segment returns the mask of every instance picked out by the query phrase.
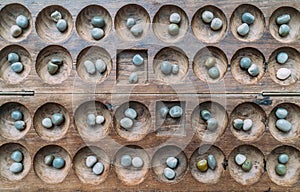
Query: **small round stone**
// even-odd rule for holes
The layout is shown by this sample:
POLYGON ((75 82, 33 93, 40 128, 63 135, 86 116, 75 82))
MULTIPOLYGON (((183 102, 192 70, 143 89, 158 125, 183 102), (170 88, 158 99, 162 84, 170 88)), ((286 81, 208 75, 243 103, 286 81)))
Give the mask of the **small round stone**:
POLYGON ((137 37, 141 36, 143 32, 143 28, 142 24, 138 24, 134 25, 132 28, 131 26, 130 32, 136 37, 137 37))
POLYGON ((245 23, 249 24, 249 25, 254 23, 255 19, 255 16, 248 12, 246 12, 242 14, 242 22, 245 23))
POLYGON ((95 63, 95 67, 98 72, 100 73, 104 73, 106 71, 107 67, 106 63, 101 59, 97 59, 95 63))
POLYGON ((289 160, 289 156, 287 154, 283 153, 279 155, 278 158, 278 162, 282 164, 286 164, 289 160))
POLYGON ((217 67, 213 67, 208 70, 208 75, 211 77, 209 78, 216 79, 220 77, 220 72, 218 68, 217 67))
POLYGON ((96 123, 96 116, 93 114, 88 114, 87 119, 87 124, 90 126, 94 126, 96 123))
POLYGON ((29 23, 29 22, 28 18, 23 15, 19 15, 16 19, 16 24, 20 27, 24 29, 26 29, 28 27, 29 23))
POLYGON ((248 69, 249 76, 250 74, 253 78, 254 77, 258 76, 259 72, 259 69, 257 65, 255 64, 251 64, 251 65, 248 69))
POLYGON ((144 161, 139 157, 134 157, 132 160, 132 166, 136 168, 140 168, 143 167, 144 163, 144 161))
POLYGON ((61 19, 57 21, 56 25, 57 29, 61 32, 63 32, 67 29, 68 25, 66 21, 67 20, 61 19))
POLYGON ((21 131, 25 129, 26 125, 26 123, 24 121, 20 120, 19 120, 15 122, 14 125, 17 130, 21 131))
POLYGON ((245 172, 249 172, 251 170, 252 166, 252 164, 251 160, 248 160, 248 159, 243 163, 242 168, 245 172))
POLYGON ((22 112, 18 110, 14 110, 13 112, 12 110, 11 117, 12 119, 16 121, 18 120, 22 120, 23 118, 23 116, 22 112))
POLYGON ((49 166, 52 165, 53 161, 55 157, 52 155, 48 155, 44 157, 44 163, 49 166))
POLYGON ((203 22, 205 23, 209 23, 213 20, 214 16, 214 14, 210 11, 204 11, 201 16, 203 22))
POLYGON ((129 108, 125 110, 124 115, 129 118, 133 120, 134 119, 137 117, 137 113, 135 109, 131 108, 129 108))
POLYGON ((248 34, 250 30, 250 28, 248 24, 246 23, 241 24, 239 27, 238 25, 237 31, 240 36, 244 36, 248 34))
POLYGON ((16 174, 22 172, 23 168, 23 164, 18 162, 14 162, 14 164, 13 162, 9 169, 12 173, 16 174))
POLYGON ((178 74, 179 70, 179 65, 178 64, 174 64, 173 66, 172 64, 172 74, 178 74))
POLYGON ((130 74, 128 80, 128 81, 130 84, 134 84, 138 83, 138 74, 135 72, 134 72, 130 74))
POLYGON ((104 123, 105 121, 105 117, 101 115, 97 115, 96 118, 96 124, 98 124, 99 125, 104 123))
POLYGON ((283 132, 289 132, 292 128, 292 124, 288 121, 284 119, 279 119, 276 121, 276 125, 277 129, 278 129, 283 132))
POLYGON ((99 28, 103 28, 105 25, 105 21, 103 17, 99 16, 94 16, 91 21, 91 24, 95 27, 99 28))
POLYGON ((282 80, 282 81, 288 79, 291 75, 291 70, 287 68, 281 68, 277 71, 276 75, 277 79, 282 80))
POLYGON ((56 74, 59 68, 60 67, 56 64, 51 63, 53 62, 49 62, 47 65, 47 69, 48 73, 52 75, 56 74))
POLYGON ((135 19, 131 17, 130 17, 128 18, 127 19, 126 24, 127 28, 129 28, 133 27, 136 23, 135 19))
POLYGON ((182 108, 179 106, 173 106, 169 111, 169 115, 173 118, 178 118, 182 116, 183 112, 182 108))
POLYGON ((57 126, 61 125, 64 121, 64 115, 60 113, 56 113, 51 116, 51 120, 54 126, 55 125, 57 126))
POLYGON ((16 53, 12 52, 8 54, 7 58, 8 62, 12 64, 13 63, 21 61, 20 60, 20 56, 16 53))
POLYGON ((279 25, 283 24, 287 24, 290 20, 291 18, 289 14, 284 14, 276 18, 276 23, 279 25))
POLYGON ((246 70, 251 66, 252 62, 250 58, 246 56, 245 56, 241 58, 240 63, 240 67, 245 70, 246 70))
POLYGON ((52 166, 57 169, 60 169, 64 167, 65 165, 65 160, 63 158, 59 157, 55 157, 52 163, 52 166))
POLYGON ((128 155, 124 155, 121 157, 121 161, 120 162, 121 166, 126 167, 127 167, 131 166, 132 162, 132 158, 128 155))
POLYGON ((205 67, 209 68, 208 69, 212 67, 216 64, 216 58, 214 57, 208 57, 205 62, 205 67))
POLYGON ((94 63, 89 60, 85 60, 87 61, 84 61, 84 65, 86 72, 90 74, 91 75, 95 74, 96 70, 96 68, 94 64, 94 63))
POLYGON ((283 64, 287 62, 289 58, 288 54, 285 52, 280 52, 279 54, 278 52, 276 59, 278 63, 283 64))
POLYGON ((97 175, 101 175, 102 174, 104 170, 104 166, 101 162, 97 162, 93 167, 92 169, 93 173, 97 175))
POLYGON ((19 37, 22 33, 22 28, 17 25, 12 25, 10 29, 10 32, 12 36, 16 38, 17 37, 19 37))
POLYGON ((143 64, 144 63, 144 59, 143 58, 140 54, 136 54, 136 56, 135 54, 132 60, 132 63, 137 66, 139 66, 143 64))
POLYGON ((11 155, 11 159, 16 162, 21 162, 23 159, 23 153, 21 151, 18 150, 14 151, 11 155))
POLYGON ((169 157, 166 159, 166 163, 169 168, 175 169, 178 165, 178 163, 179 163, 177 158, 173 157, 169 157))
POLYGON ((52 59, 51 57, 51 62, 54 64, 59 65, 63 64, 63 59, 59 57, 53 57, 52 59))
POLYGON ((42 125, 43 127, 48 129, 52 127, 53 125, 51 119, 47 117, 48 118, 44 118, 42 121, 42 125))
POLYGON ((211 113, 207 110, 201 110, 200 114, 201 118, 205 121, 209 120, 211 117, 211 113))
POLYGON ((171 63, 167 61, 163 61, 161 64, 161 72, 166 75, 167 75, 171 74, 172 70, 172 64, 171 63))
POLYGON ((277 108, 277 109, 275 113, 276 117, 280 119, 283 119, 287 117, 288 113, 288 111, 284 108, 281 107, 277 108))
POLYGON ((181 21, 181 16, 177 13, 172 13, 170 16, 169 20, 171 24, 172 23, 179 24, 181 21))
POLYGON ((217 129, 218 125, 218 121, 214 118, 211 118, 207 120, 207 129, 211 131, 213 131, 217 129))
POLYGON ((163 119, 165 119, 166 118, 168 113, 169 113, 169 111, 168 107, 164 106, 165 107, 161 107, 159 111, 160 114, 163 119))
POLYGON ((251 129, 253 125, 253 123, 251 119, 245 119, 243 123, 243 125, 242 129, 245 131, 247 131, 251 129))
POLYGON ((129 118, 126 117, 120 120, 120 122, 121 127, 123 127, 123 128, 128 130, 128 129, 132 128, 133 124, 133 121, 129 118))
POLYGON ((221 29, 223 25, 223 21, 219 18, 214 18, 211 22, 211 26, 210 24, 211 29, 216 31, 221 29))
POLYGON ((173 180, 174 179, 176 175, 175 171, 171 169, 168 167, 164 169, 163 173, 166 179, 167 178, 169 180, 173 180))
POLYGON ((244 125, 244 121, 241 119, 234 119, 233 123, 233 127, 238 130, 242 129, 243 125, 244 125))
POLYGON ((238 165, 242 165, 246 160, 247 159, 245 155, 241 154, 237 154, 235 157, 235 163, 238 165))
POLYGON ((171 36, 175 36, 179 34, 179 26, 177 24, 171 23, 173 24, 169 24, 168 28, 168 32, 171 36))
POLYGON ((208 167, 213 170, 216 168, 217 164, 217 162, 214 156, 215 155, 210 154, 210 156, 209 154, 207 159, 208 167))
POLYGON ((206 172, 208 168, 207 160, 204 159, 197 162, 197 168, 202 172, 206 172))
POLYGON ((58 11, 54 11, 51 15, 51 17, 54 22, 58 22, 58 20, 62 19, 62 14, 58 11))
POLYGON ((289 25, 285 24, 283 24, 279 27, 279 31, 278 32, 280 36, 284 37, 288 35, 290 33, 290 29, 289 25))
POLYGON ((99 28, 93 28, 91 31, 91 35, 93 39, 98 40, 99 40, 104 37, 104 33, 103 29, 99 28))
POLYGON ((287 170, 286 169, 286 165, 282 164, 277 164, 275 167, 276 174, 280 176, 284 176, 286 174, 287 170))
POLYGON ((24 67, 22 63, 20 62, 16 62, 12 64, 11 65, 12 72, 13 71, 16 73, 21 73, 23 71, 24 67))

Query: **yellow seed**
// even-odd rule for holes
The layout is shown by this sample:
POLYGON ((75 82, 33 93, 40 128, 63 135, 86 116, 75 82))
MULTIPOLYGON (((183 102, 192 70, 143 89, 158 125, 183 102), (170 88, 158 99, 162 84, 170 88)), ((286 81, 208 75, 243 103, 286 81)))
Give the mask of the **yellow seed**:
POLYGON ((204 159, 197 162, 197 168, 202 172, 203 172, 207 171, 208 167, 207 160, 204 159))
POLYGON ((211 68, 212 67, 216 64, 216 60, 215 57, 208 57, 205 63, 205 65, 207 68, 211 68))

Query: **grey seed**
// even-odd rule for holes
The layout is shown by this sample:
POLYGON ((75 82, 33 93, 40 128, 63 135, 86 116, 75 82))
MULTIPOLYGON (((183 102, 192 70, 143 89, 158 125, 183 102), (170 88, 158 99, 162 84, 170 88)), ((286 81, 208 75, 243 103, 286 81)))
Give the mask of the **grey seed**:
POLYGON ((131 73, 128 79, 128 81, 130 84, 134 84, 138 83, 138 74, 136 72, 132 72, 134 73, 131 73))
POLYGON ((291 70, 287 68, 281 68, 277 71, 276 76, 279 80, 285 80, 291 76, 291 70))
POLYGON ((131 17, 127 18, 126 25, 128 29, 129 27, 129 29, 135 25, 136 23, 135 19, 131 17))
POLYGON ((13 63, 21 61, 20 60, 20 58, 18 54, 14 52, 12 52, 8 54, 7 58, 8 62, 12 64, 13 63))
POLYGON ((223 21, 219 18, 214 18, 211 22, 211 26, 210 24, 211 29, 216 31, 221 29, 223 25, 223 21))
POLYGON ((216 58, 214 57, 208 57, 205 62, 205 67, 209 68, 208 69, 212 67, 216 64, 216 58))
POLYGON ((246 12, 242 14, 242 22, 245 23, 249 24, 249 25, 254 23, 255 19, 255 16, 248 12, 246 12))
POLYGON ((284 108, 281 107, 277 108, 277 109, 275 113, 276 117, 280 119, 283 119, 287 117, 288 113, 288 111, 284 108))
POLYGON ((131 108, 129 108, 125 110, 124 115, 129 118, 133 120, 134 119, 137 117, 137 113, 135 109, 131 108))
POLYGON ((42 125, 43 127, 48 129, 52 127, 53 125, 51 119, 47 117, 48 118, 44 118, 42 121, 42 125))
POLYGON ((207 110, 201 110, 200 114, 202 119, 205 121, 206 121, 211 118, 211 113, 207 110))
POLYGON ((204 11, 201 16, 202 19, 204 23, 209 23, 213 20, 214 16, 214 14, 210 11, 204 11))
POLYGON ((93 173, 97 175, 101 175, 102 174, 104 170, 104 166, 101 162, 97 162, 93 167, 92 169, 93 173))
POLYGON ((17 37, 19 37, 22 33, 22 28, 17 25, 12 25, 10 29, 10 32, 12 36, 16 38, 17 37))
POLYGON ((14 124, 15 128, 20 131, 24 130, 26 126, 26 123, 24 121, 20 120, 18 122, 17 120, 14 124))
POLYGON ((217 67, 213 67, 209 69, 208 72, 209 77, 213 79, 216 79, 220 77, 220 72, 218 68, 217 67))
POLYGON ((178 74, 179 70, 179 68, 178 64, 174 64, 173 66, 172 64, 172 74, 178 74))
POLYGON ((280 52, 279 54, 278 52, 276 59, 278 63, 283 64, 287 62, 289 58, 288 54, 285 52, 280 52))
POLYGON ((101 59, 97 59, 95 63, 95 67, 98 72, 100 73, 104 73, 106 71, 107 67, 106 63, 101 59))
POLYGON ((169 111, 169 115, 173 118, 178 118, 182 116, 183 112, 182 108, 179 106, 173 106, 169 111))
POLYGON ((58 22, 58 20, 62 19, 62 14, 58 11, 57 10, 55 11, 51 14, 51 17, 54 22, 58 22))
POLYGON ((99 125, 104 123, 105 121, 105 117, 101 115, 97 115, 99 116, 96 116, 96 124, 100 124, 99 125))
POLYGON ((54 64, 59 65, 63 64, 63 59, 59 57, 53 57, 52 59, 51 57, 51 62, 54 64))
POLYGON ((12 119, 16 121, 18 120, 22 120, 23 116, 22 112, 18 110, 14 110, 13 112, 12 110, 11 117, 12 119))
POLYGON ((162 118, 165 119, 166 118, 168 113, 169 113, 169 111, 168 107, 164 106, 165 107, 160 108, 159 112, 162 118))
POLYGON ((208 154, 207 163, 208 163, 208 167, 213 170, 216 168, 217 164, 216 160, 214 156, 215 155, 210 154, 209 156, 208 154))
POLYGON ((52 155, 48 155, 44 157, 44 163, 49 166, 52 165, 53 161, 55 157, 52 155))
POLYGON ((240 36, 245 36, 249 33, 250 29, 249 25, 246 23, 241 24, 239 27, 238 25, 237 31, 240 36))
POLYGON ((23 159, 23 153, 20 151, 18 150, 17 150, 13 151, 13 153, 11 155, 11 159, 16 162, 21 162, 23 159))
POLYGON ((258 76, 259 72, 259 69, 257 65, 256 64, 252 64, 248 69, 248 73, 252 76, 254 76, 252 77, 258 76))
POLYGON ((64 115, 60 113, 56 113, 52 115, 51 120, 53 124, 57 126, 61 125, 64 121, 64 115))
POLYGON ((289 14, 284 14, 282 15, 278 17, 277 16, 276 22, 278 25, 285 24, 287 24, 290 20, 291 18, 289 14))
POLYGON ((132 166, 136 168, 140 168, 143 167, 144 163, 144 161, 139 157, 134 157, 132 160, 132 166))
POLYGON ((233 122, 233 127, 238 130, 242 129, 243 125, 244 125, 244 121, 241 119, 235 119, 233 122))
POLYGON ((241 165, 245 162, 247 158, 246 157, 246 156, 242 154, 238 154, 235 156, 235 160, 236 164, 241 165))
POLYGON ((13 71, 16 73, 21 73, 23 71, 24 67, 22 63, 20 62, 16 62, 12 64, 11 65, 12 72, 13 71))
POLYGON ((216 130, 218 126, 218 122, 217 119, 213 118, 211 118, 207 120, 207 129, 211 131, 212 131, 216 130))
POLYGON ((288 121, 284 119, 278 119, 276 122, 276 126, 280 131, 285 132, 289 132, 292 128, 292 124, 288 121))
POLYGON ((175 171, 167 167, 167 168, 164 169, 163 173, 165 177, 169 180, 173 180, 174 179, 176 175, 175 171))
POLYGON ((177 24, 171 23, 173 24, 169 24, 168 28, 168 32, 171 36, 175 36, 179 34, 179 26, 177 24))
POLYGON ((86 158, 86 162, 85 163, 88 168, 90 168, 94 166, 97 162, 98 161, 96 156, 91 155, 86 158))
POLYGON ((12 173, 16 174, 22 172, 23 168, 23 164, 18 162, 14 162, 14 164, 13 162, 9 169, 12 173))
POLYGON ((179 162, 177 158, 175 157, 169 157, 166 159, 166 163, 169 168, 175 169, 178 165, 179 162))
POLYGON ((245 56, 241 58, 240 63, 240 67, 245 70, 246 70, 251 66, 252 62, 250 58, 246 56, 245 56))
POLYGON ((129 118, 126 117, 120 120, 120 122, 121 127, 122 127, 127 130, 131 128, 132 128, 133 124, 133 121, 129 118))
POLYGON ((283 153, 279 155, 278 158, 278 162, 282 164, 286 164, 289 160, 289 156, 287 154, 283 153))
POLYGON ((55 64, 51 63, 53 62, 48 62, 47 66, 47 70, 49 74, 53 75, 56 74, 59 68, 59 66, 55 64))
POLYGON ((91 21, 91 24, 95 27, 99 28, 103 28, 105 25, 105 21, 103 17, 101 16, 94 16, 91 21))
POLYGON ((20 27, 24 29, 26 29, 28 27, 29 23, 29 22, 28 18, 23 15, 19 15, 16 19, 16 24, 20 27))
POLYGON ((143 64, 144 63, 144 59, 143 58, 140 54, 137 54, 133 56, 132 63, 137 66, 139 66, 143 64))
POLYGON ((52 166, 57 169, 60 169, 64 167, 65 165, 65 160, 63 158, 59 157, 55 157, 52 163, 52 166))
POLYGON ((170 23, 172 23, 179 24, 181 21, 181 16, 177 13, 172 13, 169 18, 170 23))
POLYGON ((57 29, 61 32, 63 32, 67 29, 68 25, 66 21, 67 20, 62 19, 58 20, 58 22, 56 24, 57 29))
POLYGON ((88 114, 87 119, 87 124, 90 126, 94 126, 96 123, 96 116, 93 114, 88 114))
POLYGON ((93 39, 98 40, 99 40, 104 37, 104 33, 103 29, 99 28, 93 28, 91 31, 91 35, 93 39))
POLYGON ((126 167, 127 167, 131 166, 132 162, 132 158, 128 155, 124 155, 121 157, 121 161, 120 162, 121 166, 126 167))
POLYGON ((130 32, 136 37, 138 37, 142 35, 143 31, 143 25, 141 24, 135 24, 132 28, 131 26, 130 32))
POLYGON ((85 60, 87 61, 84 61, 84 66, 86 70, 87 73, 91 75, 95 74, 96 70, 96 68, 94 64, 94 63, 89 60, 85 60))
POLYGON ((163 61, 161 64, 161 72, 166 75, 167 75, 171 74, 172 70, 172 64, 167 61, 163 61))
POLYGON ((251 129, 253 125, 253 123, 251 119, 245 119, 243 125, 242 129, 245 131, 247 131, 251 129))
POLYGON ((278 32, 280 36, 284 37, 288 35, 290 31, 290 29, 289 25, 285 24, 283 24, 279 27, 279 31, 278 32))

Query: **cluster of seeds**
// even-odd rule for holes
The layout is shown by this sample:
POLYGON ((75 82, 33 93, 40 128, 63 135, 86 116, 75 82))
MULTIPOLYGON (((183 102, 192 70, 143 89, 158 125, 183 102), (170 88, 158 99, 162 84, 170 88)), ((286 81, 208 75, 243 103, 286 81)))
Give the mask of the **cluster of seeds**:
POLYGON ((131 108, 127 108, 124 113, 125 117, 120 120, 120 123, 121 127, 122 127, 127 130, 128 130, 133 127, 134 121, 132 120, 136 119, 137 115, 137 113, 135 109, 131 108))
POLYGON ((50 155, 46 155, 44 158, 44 163, 49 166, 51 166, 57 169, 62 169, 65 165, 65 160, 61 157, 52 155, 51 153, 50 155))
POLYGON ((49 117, 44 118, 42 121, 42 126, 45 128, 49 129, 53 127, 53 126, 57 126, 61 125, 64 121, 65 119, 63 114, 61 113, 55 113, 53 114, 52 114, 51 118, 49 117))
POLYGON ((249 131, 252 127, 253 125, 253 121, 250 119, 243 119, 245 120, 239 119, 234 119, 233 123, 233 127, 237 130, 249 131))
POLYGON ((200 113, 201 118, 206 122, 207 126, 207 130, 212 131, 216 130, 218 126, 218 122, 217 119, 212 117, 210 111, 209 111, 205 109, 206 110, 201 110, 200 113))
MULTIPOLYGON (((134 55, 132 59, 132 63, 133 65, 138 67, 139 66, 143 65, 144 63, 144 58, 139 54, 135 54, 137 55, 134 55)), ((134 72, 130 74, 128 80, 128 81, 130 84, 134 84, 138 83, 138 74, 135 72, 134 72)))
POLYGON ((132 166, 135 168, 139 169, 143 167, 144 166, 144 162, 142 158, 137 156, 132 158, 130 155, 125 154, 123 155, 122 156, 120 162, 121 166, 125 168, 128 168, 132 166))
POLYGON ((93 27, 91 31, 91 35, 93 39, 98 40, 99 40, 104 37, 105 33, 103 29, 104 28, 106 24, 104 18, 101 16, 95 16, 91 19, 91 23, 93 27))
POLYGON ((279 163, 275 166, 275 170, 276 174, 280 175, 278 176, 283 176, 285 175, 287 171, 286 164, 287 164, 289 160, 289 156, 287 154, 283 153, 278 156, 278 161, 279 163))
POLYGON ((241 166, 243 171, 248 172, 250 171, 252 167, 252 163, 251 160, 247 159, 247 157, 245 155, 241 154, 237 154, 235 157, 235 163, 240 166, 241 166))
POLYGON ((20 63, 21 58, 20 57, 17 53, 13 52, 12 52, 8 54, 7 58, 8 62, 12 65, 10 65, 12 71, 14 71, 16 73, 21 73, 23 71, 24 67, 24 65, 23 65, 21 61, 20 63))
POLYGON ((105 121, 105 117, 101 115, 97 115, 96 117, 96 115, 91 113, 92 114, 88 114, 87 117, 87 124, 90 126, 95 126, 96 124, 100 125, 104 123, 105 121))
POLYGON ((56 27, 58 30, 59 31, 62 33, 65 31, 66 31, 66 30, 68 27, 67 21, 64 19, 63 18, 61 12, 60 12, 56 10, 57 11, 55 11, 51 13, 51 17, 54 22, 56 22, 56 27))
POLYGON ((48 63, 47 66, 47 70, 50 75, 53 75, 57 73, 61 65, 63 65, 63 61, 62 59, 58 57, 56 57, 52 58, 48 63))
POLYGON ((216 65, 216 58, 214 57, 208 57, 205 62, 205 66, 208 70, 208 73, 209 77, 213 78, 211 79, 216 79, 220 76, 220 72, 218 68, 214 65, 216 65))
POLYGON ((215 155, 209 154, 207 158, 208 159, 202 159, 198 161, 196 165, 198 169, 202 172, 206 172, 208 169, 208 168, 212 170, 216 170, 215 169, 217 165, 217 162, 214 156, 215 155))
POLYGON ((169 18, 169 21, 170 23, 168 27, 168 33, 173 36, 175 36, 179 34, 180 23, 181 21, 181 17, 179 13, 172 13, 169 18))
POLYGON ((172 180, 176 177, 176 173, 175 170, 178 166, 179 165, 179 161, 178 158, 174 157, 171 156, 166 159, 166 164, 168 166, 164 169, 163 173, 166 179, 167 178, 168 180, 172 180))
POLYGON ((16 150, 14 151, 13 151, 11 155, 11 159, 14 161, 11 165, 9 169, 12 173, 16 174, 22 172, 23 170, 23 162, 22 164, 23 158, 23 153, 21 151, 17 150, 16 150))
POLYGON ((289 121, 285 119, 288 115, 288 113, 287 109, 280 107, 279 109, 278 107, 275 113, 275 114, 278 119, 277 118, 276 125, 277 129, 278 129, 283 132, 288 132, 292 129, 292 125, 289 121))
POLYGON ((249 34, 250 30, 250 25, 254 23, 255 20, 255 16, 248 12, 244 12, 246 13, 243 13, 241 18, 242 22, 242 24, 241 25, 237 27, 237 31, 240 36, 245 36, 249 34))
POLYGON ((87 60, 84 62, 84 66, 86 70, 87 73, 91 75, 93 75, 97 72, 101 75, 106 71, 107 67, 106 63, 101 59, 97 59, 95 63, 91 62, 93 61, 87 60))
POLYGON ((169 109, 167 106, 163 106, 165 107, 160 108, 159 112, 160 112, 161 117, 165 119, 167 116, 169 114, 171 118, 180 118, 182 116, 183 112, 182 108, 179 106, 174 106, 169 109))
POLYGON ((289 14, 284 14, 276 18, 276 22, 279 27, 278 31, 279 35, 283 37, 287 36, 290 32, 290 26, 288 24, 291 18, 289 14))
POLYGON ((87 157, 86 160, 86 165, 88 168, 92 168, 92 172, 96 175, 101 175, 103 172, 105 168, 103 163, 99 162, 96 156, 92 155, 91 155, 87 157))
POLYGON ((173 74, 175 75, 179 72, 179 68, 178 64, 173 64, 168 61, 163 61, 161 64, 161 71, 164 75, 168 75, 173 74))
POLYGON ((255 77, 259 75, 259 69, 257 65, 251 62, 253 61, 249 58, 250 57, 245 56, 240 59, 240 68, 243 70, 247 70, 248 74, 253 77, 255 77))
MULTIPOLYGON (((287 68, 283 68, 285 67, 281 68, 277 71, 276 75, 277 79, 282 80, 282 81, 288 79, 291 75, 291 70, 287 68)), ((283 65, 288 61, 289 57, 287 53, 285 52, 280 52, 279 54, 278 52, 276 59, 278 64, 283 65)))
POLYGON ((210 28, 215 31, 216 31, 220 30, 223 26, 223 21, 219 18, 214 16, 213 12, 209 11, 207 11, 207 10, 203 12, 201 16, 202 21, 207 24, 210 24, 210 28))
POLYGON ((23 32, 23 28, 24 29, 28 28, 29 24, 29 21, 27 17, 23 15, 19 15, 16 19, 16 25, 12 25, 10 29, 10 32, 12 36, 16 38, 20 36, 23 32))
POLYGON ((126 21, 126 26, 135 37, 139 37, 143 32, 143 26, 142 28, 141 24, 137 24, 135 19, 133 17, 129 17, 126 21))
POLYGON ((25 121, 23 119, 23 114, 22 112, 18 110, 14 110, 13 112, 12 110, 11 117, 15 122, 14 125, 17 130, 21 131, 25 129, 26 125, 25 121))

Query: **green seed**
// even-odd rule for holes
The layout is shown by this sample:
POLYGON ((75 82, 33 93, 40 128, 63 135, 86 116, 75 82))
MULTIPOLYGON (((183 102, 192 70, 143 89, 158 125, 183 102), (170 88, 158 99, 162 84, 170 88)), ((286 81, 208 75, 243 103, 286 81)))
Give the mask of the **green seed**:
POLYGON ((175 36, 179 34, 179 26, 176 24, 173 23, 169 25, 168 28, 168 33, 173 36, 175 36))
POLYGON ((278 158, 278 162, 282 164, 286 164, 289 160, 289 156, 287 154, 283 153, 279 155, 278 158))
POLYGON ((59 11, 55 11, 50 15, 52 19, 54 22, 58 22, 58 20, 62 19, 62 15, 59 11))
POLYGON ((65 21, 67 20, 61 19, 57 21, 56 26, 59 31, 62 32, 66 31, 66 30, 68 26, 67 22, 65 21))
POLYGON ((289 25, 285 24, 283 24, 279 27, 279 31, 278 32, 280 36, 284 37, 288 35, 290 33, 290 29, 289 25))
POLYGON ((287 172, 286 167, 284 164, 277 164, 275 168, 276 173, 280 176, 284 176, 286 173, 287 172))
POLYGON ((211 29, 216 31, 221 29, 223 25, 223 21, 219 18, 214 18, 211 22, 211 26, 210 24, 211 29))
POLYGON ((213 67, 208 70, 208 75, 211 77, 209 78, 216 79, 220 77, 220 72, 218 68, 217 67, 213 67))
POLYGON ((277 16, 276 22, 278 25, 285 24, 287 24, 290 20, 291 18, 289 14, 284 14, 282 15, 278 17, 277 16))
POLYGON ((244 125, 244 121, 241 119, 235 119, 233 122, 233 127, 238 130, 242 129, 243 125, 244 125))
POLYGON ((200 112, 201 118, 205 121, 206 121, 211 118, 211 113, 207 110, 203 110, 200 112))
POLYGON ((207 129, 211 131, 213 131, 217 129, 218 125, 218 121, 214 118, 211 118, 207 120, 207 129))
POLYGON ((201 16, 202 19, 204 23, 209 23, 213 20, 214 16, 214 14, 210 11, 204 11, 201 16))
POLYGON ((47 69, 49 73, 49 74, 53 75, 56 74, 59 68, 59 66, 55 64, 54 64, 51 62, 50 61, 47 65, 47 69))
POLYGON ((256 64, 252 64, 248 69, 249 76, 250 74, 253 78, 254 77, 258 76, 259 72, 259 69, 257 65, 256 64))
POLYGON ((284 119, 278 119, 276 122, 276 126, 280 131, 285 132, 289 132, 292 128, 292 124, 288 121, 284 119))
POLYGON ((28 18, 23 15, 19 15, 16 19, 16 24, 20 27, 24 29, 26 29, 28 27, 29 23, 29 22, 28 18))
POLYGON ((280 119, 283 119, 287 117, 288 113, 288 111, 284 108, 281 107, 277 108, 277 109, 275 113, 276 117, 280 119))
POLYGON ((252 166, 252 164, 251 160, 248 160, 248 159, 243 163, 242 168, 245 172, 249 172, 251 170, 252 166))
POLYGON ((208 69, 212 67, 216 64, 216 58, 214 57, 208 57, 205 62, 205 65, 208 69))
POLYGON ((197 162, 197 168, 202 172, 206 172, 208 168, 207 160, 204 159, 197 162))
POLYGON ((245 56, 241 58, 240 62, 240 66, 241 68, 246 70, 251 66, 252 62, 250 58, 246 56, 245 56))
POLYGON ((245 36, 249 33, 250 29, 249 25, 246 23, 244 23, 240 25, 237 29, 238 34, 241 36, 245 36))
POLYGON ((105 21, 103 17, 99 16, 94 16, 91 21, 91 24, 95 27, 99 28, 103 28, 105 25, 105 21))
POLYGON ((242 22, 245 23, 249 24, 249 25, 253 23, 254 23, 255 19, 254 15, 250 14, 252 13, 246 12, 242 14, 242 22))

